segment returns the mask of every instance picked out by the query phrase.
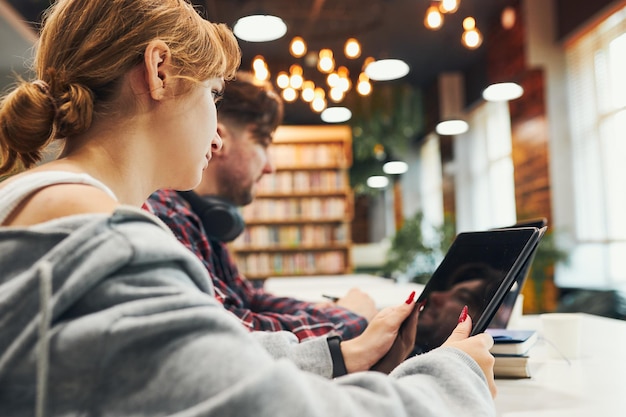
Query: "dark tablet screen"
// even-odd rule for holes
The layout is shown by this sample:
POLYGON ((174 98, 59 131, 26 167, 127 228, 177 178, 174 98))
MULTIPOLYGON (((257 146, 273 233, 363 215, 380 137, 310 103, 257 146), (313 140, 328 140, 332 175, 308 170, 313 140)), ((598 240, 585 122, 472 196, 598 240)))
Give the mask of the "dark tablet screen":
POLYGON ((483 332, 515 280, 515 275, 536 245, 538 232, 536 228, 513 229, 463 233, 458 235, 443 260, 426 285, 417 302, 426 301, 424 307, 420 314, 417 328, 416 347, 418 352, 426 352, 441 345, 447 338, 458 323, 458 319, 463 307, 467 305, 474 324, 473 334, 483 332))

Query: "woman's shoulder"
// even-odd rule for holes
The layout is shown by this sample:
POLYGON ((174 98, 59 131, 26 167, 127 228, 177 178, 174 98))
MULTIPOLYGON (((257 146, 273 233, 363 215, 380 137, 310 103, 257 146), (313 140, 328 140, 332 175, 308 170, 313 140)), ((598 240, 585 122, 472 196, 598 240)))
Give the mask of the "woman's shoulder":
POLYGON ((79 214, 102 213, 112 213, 119 204, 110 190, 103 184, 86 174, 82 173, 59 171, 38 170, 37 171, 20 174, 8 180, 0 190, 5 207, 6 217, 2 223, 6 226, 28 226, 63 217, 79 214))

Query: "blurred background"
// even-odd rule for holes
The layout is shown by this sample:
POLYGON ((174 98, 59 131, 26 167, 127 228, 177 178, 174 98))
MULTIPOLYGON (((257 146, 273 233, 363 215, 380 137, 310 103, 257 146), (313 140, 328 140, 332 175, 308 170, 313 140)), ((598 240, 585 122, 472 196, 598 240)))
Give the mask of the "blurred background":
MULTIPOLYGON (((285 127, 316 132, 313 137, 325 137, 327 130, 341 127, 344 160, 336 172, 347 177, 339 193, 308 192, 294 198, 316 197, 315 208, 339 197, 344 215, 338 225, 319 227, 324 246, 341 245, 339 273, 367 272, 396 279, 421 281, 435 268, 455 233, 510 225, 520 220, 544 217, 550 226, 523 291, 525 312, 586 309, 602 315, 625 317, 622 295, 626 288, 626 196, 624 189, 626 145, 626 0, 368 0, 193 0, 199 11, 211 21, 229 24, 238 36, 243 54, 242 67, 273 83, 286 102, 285 127), (488 87, 510 87, 503 94, 488 87), (250 30, 242 25, 256 15, 250 30)), ((0 0, 0 87, 11 85, 15 74, 27 75, 43 11, 50 0, 0 0)), ((278 255, 280 243, 249 246, 241 242, 234 244, 246 256, 272 251, 272 269, 263 276, 311 274, 309 270, 287 270, 278 265, 291 255, 278 255)), ((306 232, 295 220, 287 225, 267 221, 257 223, 259 232, 281 234, 280 227, 291 227, 298 237, 306 232)), ((274 202, 295 197, 274 192, 265 196, 274 202)), ((299 168, 311 179, 316 168, 314 163, 299 168)), ((286 167, 284 178, 297 177, 293 167, 286 167)), ((310 247, 313 258, 322 250, 310 247)))

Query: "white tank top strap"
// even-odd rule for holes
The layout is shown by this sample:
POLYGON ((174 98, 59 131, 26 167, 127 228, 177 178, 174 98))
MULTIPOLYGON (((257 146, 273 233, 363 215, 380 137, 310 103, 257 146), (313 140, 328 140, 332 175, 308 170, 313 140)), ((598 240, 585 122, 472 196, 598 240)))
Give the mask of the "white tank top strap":
POLYGON ((85 173, 77 173, 62 171, 42 171, 27 174, 15 179, 0 190, 0 225, 22 201, 34 192, 44 187, 56 184, 84 184, 93 186, 105 192, 110 196, 117 201, 117 197, 105 184, 85 173))

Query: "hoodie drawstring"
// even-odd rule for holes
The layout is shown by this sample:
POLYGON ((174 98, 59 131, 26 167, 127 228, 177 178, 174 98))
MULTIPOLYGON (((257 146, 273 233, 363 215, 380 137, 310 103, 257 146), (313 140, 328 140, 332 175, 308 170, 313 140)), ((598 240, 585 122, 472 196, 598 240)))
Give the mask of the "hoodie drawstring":
POLYGON ((49 340, 48 335, 51 325, 51 316, 50 305, 52 290, 52 265, 48 262, 43 261, 39 268, 40 273, 39 277, 40 307, 39 338, 39 347, 37 357, 37 386, 36 409, 36 417, 45 417, 48 375, 49 367, 49 340))

